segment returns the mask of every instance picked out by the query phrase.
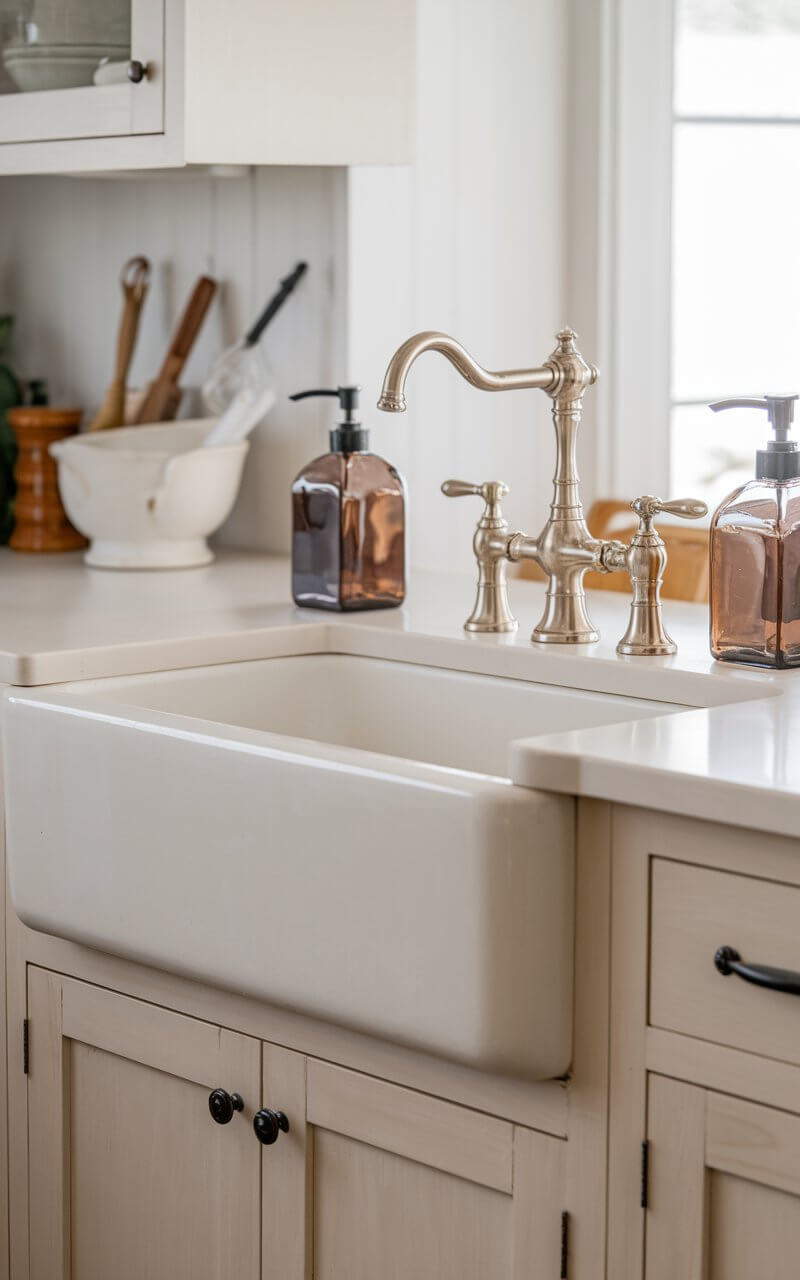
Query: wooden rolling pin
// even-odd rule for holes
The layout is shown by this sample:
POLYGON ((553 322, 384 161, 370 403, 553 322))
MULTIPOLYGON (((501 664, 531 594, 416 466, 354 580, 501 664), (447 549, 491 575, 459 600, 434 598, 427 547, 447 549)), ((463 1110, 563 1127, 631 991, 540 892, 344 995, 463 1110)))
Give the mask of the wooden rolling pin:
POLYGON ((197 281, 174 335, 160 371, 149 387, 135 418, 137 424, 167 421, 175 417, 182 395, 178 381, 216 291, 217 283, 212 277, 202 276, 197 281))

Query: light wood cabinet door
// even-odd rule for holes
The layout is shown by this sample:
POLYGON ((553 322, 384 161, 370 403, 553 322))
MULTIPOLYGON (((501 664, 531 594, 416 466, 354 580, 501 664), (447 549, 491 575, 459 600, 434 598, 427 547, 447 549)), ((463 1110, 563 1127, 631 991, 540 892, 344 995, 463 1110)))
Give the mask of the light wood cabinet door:
POLYGON ((257 1280, 260 1275, 259 1147, 251 1122, 260 1100, 260 1041, 32 966, 28 978, 29 1056, 28 1095, 30 1280, 234 1280, 257 1280), (222 1126, 209 1113, 208 1095, 216 1086, 241 1095, 245 1109, 222 1126))
POLYGON ((800 1255, 800 1117, 659 1076, 649 1077, 650 1184, 646 1220, 646 1280, 797 1280, 800 1255))
POLYGON ((262 1156, 263 1233, 262 1274, 265 1280, 475 1280, 537 1280, 562 1274, 563 1141, 367 1076, 264 1045, 263 1105, 286 1112, 291 1127, 262 1156))

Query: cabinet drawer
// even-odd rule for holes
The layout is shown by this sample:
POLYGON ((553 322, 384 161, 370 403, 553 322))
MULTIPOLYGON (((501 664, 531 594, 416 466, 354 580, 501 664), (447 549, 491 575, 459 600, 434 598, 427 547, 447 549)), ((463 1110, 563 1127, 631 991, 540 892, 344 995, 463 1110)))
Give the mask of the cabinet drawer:
POLYGON ((795 972, 800 986, 800 888, 654 858, 651 889, 650 1025, 800 1065, 800 997, 751 984, 733 973, 726 977, 715 967, 715 955, 720 946, 732 947, 746 964, 768 966, 795 972))

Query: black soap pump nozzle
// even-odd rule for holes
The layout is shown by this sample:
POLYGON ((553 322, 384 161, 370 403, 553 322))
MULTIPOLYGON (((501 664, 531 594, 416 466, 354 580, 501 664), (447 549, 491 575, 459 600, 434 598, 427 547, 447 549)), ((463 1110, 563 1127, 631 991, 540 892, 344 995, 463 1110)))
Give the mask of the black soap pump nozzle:
POLYGON ((765 449, 756 451, 756 478, 778 481, 788 481, 800 478, 800 453, 797 442, 789 439, 794 417, 795 402, 798 398, 798 394, 768 394, 761 397, 748 397, 728 399, 712 403, 709 407, 715 412, 733 408, 752 408, 766 410, 770 425, 775 433, 775 438, 768 441, 765 449))
POLYGON ((359 413, 359 395, 362 388, 358 385, 348 385, 330 389, 313 389, 291 395, 289 399, 296 401, 311 397, 325 396, 338 398, 343 417, 330 432, 330 451, 336 453, 345 453, 364 452, 368 449, 369 439, 368 429, 363 427, 359 413))

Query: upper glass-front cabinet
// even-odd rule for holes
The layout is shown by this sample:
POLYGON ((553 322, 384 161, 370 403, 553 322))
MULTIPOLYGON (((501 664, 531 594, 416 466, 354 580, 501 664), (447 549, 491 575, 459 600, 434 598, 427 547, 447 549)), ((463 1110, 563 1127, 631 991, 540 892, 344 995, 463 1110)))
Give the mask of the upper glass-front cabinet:
POLYGON ((0 0, 0 145, 162 133, 164 125, 163 65, 164 43, 164 6, 161 0, 0 0))
POLYGON ((415 74, 415 0, 380 0, 380 22, 375 21, 375 0, 349 0, 345 6, 310 0, 49 0, 0 0, 0 174, 129 170, 190 165, 335 165, 408 163, 413 157, 415 74), (359 69, 354 76, 341 76, 345 65, 359 69))

